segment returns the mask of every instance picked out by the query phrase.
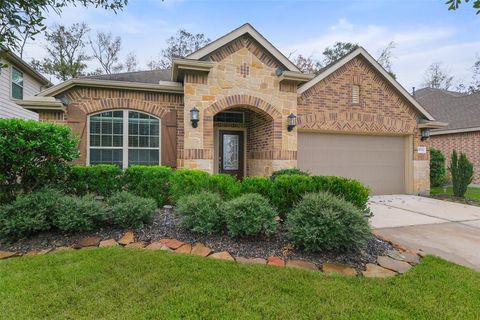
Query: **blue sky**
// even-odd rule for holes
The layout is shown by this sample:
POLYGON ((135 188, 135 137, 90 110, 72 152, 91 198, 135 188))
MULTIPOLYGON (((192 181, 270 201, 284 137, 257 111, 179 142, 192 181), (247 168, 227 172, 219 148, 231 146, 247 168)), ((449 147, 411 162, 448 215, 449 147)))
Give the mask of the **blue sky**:
MULTIPOLYGON (((310 1, 281 1, 277 0, 261 1, 246 0, 240 1, 164 0, 129 0, 128 6, 116 15, 102 10, 71 7, 64 10, 62 16, 49 15, 47 24, 59 23, 68 24, 85 21, 93 30, 109 31, 123 38, 122 56, 134 50, 143 69, 145 62, 158 56, 158 52, 165 46, 165 40, 181 28, 197 33, 204 33, 212 39, 219 37, 246 22, 250 23, 286 55, 292 52, 320 57, 322 50, 337 41, 356 42, 363 46, 375 57, 391 41, 395 42, 393 69, 402 85, 409 89, 413 86, 419 87, 422 82, 425 70, 432 62, 440 62, 455 78, 456 82, 468 82, 471 77, 471 68, 476 56, 480 54, 480 15, 476 15, 469 3, 457 11, 448 11, 444 0, 367 0, 333 1, 322 0, 310 1)), ((41 37, 28 45, 25 55, 27 59, 44 55, 44 42, 41 37)))

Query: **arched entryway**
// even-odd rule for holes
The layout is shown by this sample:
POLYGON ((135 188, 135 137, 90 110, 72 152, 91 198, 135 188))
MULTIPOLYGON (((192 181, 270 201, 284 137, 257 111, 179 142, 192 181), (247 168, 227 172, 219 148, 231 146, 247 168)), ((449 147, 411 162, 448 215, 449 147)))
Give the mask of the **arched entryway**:
POLYGON ((268 175, 273 171, 272 164, 275 150, 281 147, 281 114, 272 106, 260 99, 248 96, 234 96, 216 103, 206 109, 206 114, 211 120, 206 122, 206 131, 214 134, 204 137, 206 145, 213 148, 214 154, 214 172, 231 174, 239 177, 257 175, 268 175))

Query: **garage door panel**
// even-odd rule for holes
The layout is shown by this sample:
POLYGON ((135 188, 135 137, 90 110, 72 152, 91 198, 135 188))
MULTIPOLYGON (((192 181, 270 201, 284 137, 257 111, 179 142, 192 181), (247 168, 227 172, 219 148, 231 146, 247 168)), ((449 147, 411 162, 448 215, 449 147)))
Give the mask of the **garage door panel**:
POLYGON ((357 179, 368 186, 374 194, 405 193, 405 138, 388 136, 369 136, 311 133, 298 133, 298 165, 300 169, 305 170, 317 175, 334 175, 357 179))

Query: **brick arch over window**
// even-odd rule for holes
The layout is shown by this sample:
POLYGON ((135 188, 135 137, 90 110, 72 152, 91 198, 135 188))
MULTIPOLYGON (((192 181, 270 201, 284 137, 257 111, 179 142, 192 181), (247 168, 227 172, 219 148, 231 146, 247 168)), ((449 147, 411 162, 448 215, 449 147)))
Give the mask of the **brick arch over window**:
POLYGON ((254 96, 246 95, 233 95, 222 99, 214 103, 205 109, 204 120, 204 144, 205 148, 214 148, 214 143, 213 134, 214 136, 213 119, 214 115, 222 111, 238 107, 246 108, 255 112, 260 112, 266 114, 271 118, 273 125, 273 143, 274 149, 281 149, 282 140, 282 115, 275 107, 262 99, 254 96))
POLYGON ((136 111, 140 111, 157 117, 161 119, 170 112, 170 109, 164 107, 152 102, 126 98, 105 98, 107 99, 85 101, 80 104, 87 116, 94 113, 116 109, 128 109, 136 111))

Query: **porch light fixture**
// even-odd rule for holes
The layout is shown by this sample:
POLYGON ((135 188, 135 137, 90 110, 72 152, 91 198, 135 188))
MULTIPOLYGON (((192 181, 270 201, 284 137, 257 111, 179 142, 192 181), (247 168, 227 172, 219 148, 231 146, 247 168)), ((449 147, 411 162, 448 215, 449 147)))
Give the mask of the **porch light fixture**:
POLYGON ((288 123, 287 130, 290 132, 296 127, 297 123, 297 118, 292 112, 288 117, 288 123))
POLYGON ((190 111, 192 127, 195 128, 199 127, 198 126, 199 118, 199 110, 195 107, 193 107, 190 111))
POLYGON ((421 130, 421 141, 427 140, 429 138, 430 134, 430 130, 429 128, 425 128, 421 130))

